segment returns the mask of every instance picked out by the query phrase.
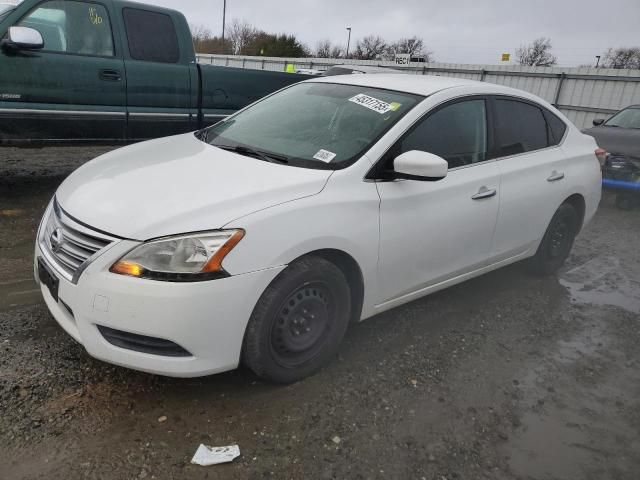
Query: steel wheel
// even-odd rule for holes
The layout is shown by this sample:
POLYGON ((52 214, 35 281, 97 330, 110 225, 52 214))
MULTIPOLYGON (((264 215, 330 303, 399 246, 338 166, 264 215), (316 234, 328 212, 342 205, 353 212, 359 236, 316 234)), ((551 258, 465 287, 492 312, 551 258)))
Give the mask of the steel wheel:
POLYGON ((273 324, 271 336, 271 346, 274 357, 282 366, 293 367, 306 361, 315 356, 322 345, 331 326, 333 309, 331 294, 324 283, 314 282, 306 285, 289 295, 280 308, 277 320, 273 324))

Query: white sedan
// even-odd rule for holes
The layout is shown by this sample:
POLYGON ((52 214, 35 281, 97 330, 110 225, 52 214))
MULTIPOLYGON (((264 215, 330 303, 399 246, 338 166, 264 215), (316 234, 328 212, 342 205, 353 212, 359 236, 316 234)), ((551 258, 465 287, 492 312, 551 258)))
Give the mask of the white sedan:
POLYGON ((356 322, 502 266, 526 259, 532 270, 546 275, 558 269, 568 256, 576 235, 595 213, 601 196, 600 151, 592 137, 581 134, 555 107, 528 93, 496 85, 442 77, 384 74, 319 78, 296 84, 263 99, 210 128, 198 132, 141 143, 110 152, 82 166, 59 187, 41 222, 35 252, 35 270, 46 304, 60 325, 97 359, 144 371, 173 376, 199 376, 230 370, 243 363, 260 376, 278 382, 294 382, 316 371, 334 356, 350 322, 356 322))

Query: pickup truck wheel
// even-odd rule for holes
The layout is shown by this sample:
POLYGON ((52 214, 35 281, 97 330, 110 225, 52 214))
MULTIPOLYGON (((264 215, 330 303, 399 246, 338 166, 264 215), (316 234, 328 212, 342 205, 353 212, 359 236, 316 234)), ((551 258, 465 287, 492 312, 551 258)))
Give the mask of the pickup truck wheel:
POLYGON ((243 346, 243 363, 261 377, 279 383, 291 383, 311 375, 327 363, 335 354, 348 326, 351 306, 350 290, 346 278, 340 269, 332 263, 320 257, 309 256, 293 263, 268 286, 255 307, 246 330, 243 346))
POLYGON ((532 273, 540 275, 549 275, 555 272, 563 265, 571 250, 576 235, 578 231, 579 220, 577 211, 572 205, 565 203, 558 208, 551 221, 547 229, 535 255, 529 259, 528 264, 529 269, 532 273))

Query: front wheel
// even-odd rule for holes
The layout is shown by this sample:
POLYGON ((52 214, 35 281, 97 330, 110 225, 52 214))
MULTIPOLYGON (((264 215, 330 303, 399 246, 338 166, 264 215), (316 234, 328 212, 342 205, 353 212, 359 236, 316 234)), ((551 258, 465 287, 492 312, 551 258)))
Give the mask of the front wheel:
POLYGON ((579 222, 578 214, 576 210, 572 205, 565 203, 558 208, 551 221, 547 229, 535 255, 529 259, 528 264, 529 270, 533 273, 541 275, 549 275, 555 272, 562 266, 569 255, 575 238, 578 232, 579 222))
POLYGON ((243 363, 261 377, 279 383, 291 383, 307 377, 325 365, 335 354, 348 326, 351 306, 350 290, 345 276, 336 265, 320 257, 309 256, 293 263, 270 284, 260 298, 253 312, 246 330, 243 346, 243 363))

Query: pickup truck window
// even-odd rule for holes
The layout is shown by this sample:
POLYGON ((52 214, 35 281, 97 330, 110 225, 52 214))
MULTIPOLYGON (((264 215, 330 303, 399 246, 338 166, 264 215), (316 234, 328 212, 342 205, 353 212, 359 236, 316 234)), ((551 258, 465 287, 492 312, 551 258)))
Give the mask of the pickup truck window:
POLYGON ((44 50, 50 52, 109 57, 114 56, 113 38, 108 13, 103 5, 88 2, 52 0, 41 4, 22 18, 18 25, 36 29, 40 32, 44 40, 44 50))
POLYGON ((174 24, 170 16, 162 13, 132 8, 124 8, 123 15, 131 58, 137 60, 165 63, 177 63, 179 59, 179 44, 174 24))
POLYGON ((235 115, 206 130, 199 137, 212 145, 242 153, 247 151, 257 157, 257 152, 283 160, 292 165, 311 168, 343 168, 353 163, 389 129, 423 98, 417 95, 369 87, 337 84, 303 82, 264 99, 235 115))

